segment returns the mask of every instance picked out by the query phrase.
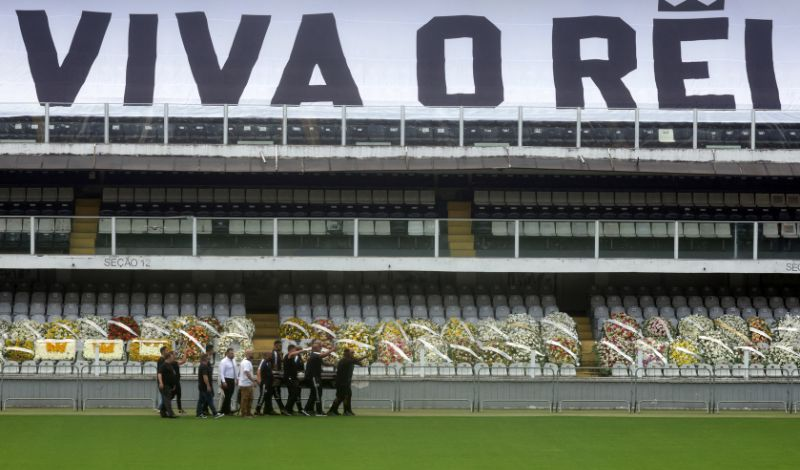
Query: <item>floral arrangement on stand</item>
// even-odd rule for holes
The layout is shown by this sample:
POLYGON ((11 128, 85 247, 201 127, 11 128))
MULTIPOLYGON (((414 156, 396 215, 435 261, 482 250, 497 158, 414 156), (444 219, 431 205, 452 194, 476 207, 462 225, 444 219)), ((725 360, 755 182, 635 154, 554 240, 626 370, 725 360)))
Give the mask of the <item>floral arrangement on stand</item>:
POLYGON ((643 333, 645 337, 672 342, 676 335, 675 329, 669 321, 661 317, 651 317, 645 321, 643 328, 643 333))
MULTIPOLYGON (((506 341, 502 340, 497 340, 484 343, 480 346, 484 363, 489 365, 500 364, 507 366, 514 362, 525 362, 515 360, 514 353, 518 349, 510 347, 506 341)), ((528 353, 528 358, 530 357, 528 353)))
POLYGON ((372 362, 376 351, 373 342, 372 332, 367 325, 361 322, 353 321, 347 321, 338 329, 335 352, 342 358, 345 349, 350 349, 356 358, 366 358, 365 365, 372 362))
POLYGON ((67 320, 59 320, 54 322, 46 324, 44 338, 49 339, 76 339, 80 338, 80 328, 78 322, 67 320))
POLYGON ((210 336, 207 329, 203 326, 199 324, 192 324, 178 330, 181 337, 176 343, 176 349, 180 358, 192 362, 199 362, 201 355, 205 354, 205 348, 210 342, 210 336))
POLYGON ((244 317, 232 317, 225 321, 223 328, 225 333, 234 333, 243 335, 251 339, 253 338, 255 331, 255 326, 252 320, 244 317))
MULTIPOLYGON (((325 319, 319 319, 309 324, 311 336, 312 340, 320 340, 323 352, 330 350, 335 350, 336 328, 335 324, 331 320, 325 319)), ((335 353, 323 358, 323 364, 327 366, 335 366, 339 358, 339 354, 335 353)), ((301 357, 305 363, 308 357, 308 352, 304 352, 301 357)))
POLYGON ((637 353, 641 353, 642 357, 642 366, 647 367, 653 364, 662 367, 666 367, 670 364, 668 359, 670 342, 651 337, 645 337, 635 342, 635 349, 637 353))
POLYGON ((172 348, 172 342, 168 339, 134 339, 129 344, 128 352, 129 360, 135 362, 156 362, 161 356, 160 349, 165 346, 171 350, 172 348))
POLYGON ((641 330, 636 320, 632 317, 624 313, 612 313, 609 319, 604 322, 603 327, 604 338, 616 345, 623 345, 627 346, 628 343, 633 343, 634 341, 643 337, 641 330))
POLYGON ((728 344, 737 345, 750 345, 751 343, 749 327, 746 321, 737 315, 728 315, 726 314, 714 320, 714 322, 718 332, 725 338, 728 344))
POLYGON ((537 356, 536 361, 539 361, 544 358, 540 324, 527 314, 515 314, 509 316, 505 321, 501 322, 501 329, 509 336, 506 345, 511 348, 513 358, 515 362, 530 363, 532 354, 537 356))
POLYGON ((696 341, 699 336, 706 335, 715 329, 713 321, 705 316, 697 315, 690 315, 682 319, 681 319, 678 326, 678 330, 681 336, 692 341, 696 341))
POLYGON ((597 356, 597 361, 601 367, 608 369, 612 368, 615 364, 619 363, 628 366, 635 363, 634 353, 634 345, 633 341, 626 341, 618 345, 606 339, 602 339, 594 344, 594 351, 597 356))
POLYGON ((775 341, 783 343, 790 343, 794 345, 800 344, 800 316, 796 315, 787 315, 782 319, 781 319, 775 329, 776 335, 775 341))
POLYGON ((759 317, 750 317, 747 321, 749 333, 750 333, 750 341, 756 345, 760 345, 764 344, 769 345, 772 341, 772 331, 770 327, 764 319, 759 317))
POLYGON ((79 335, 81 339, 107 339, 108 334, 106 326, 106 320, 98 316, 87 316, 79 318, 79 335))
POLYGON ((413 361, 413 351, 411 347, 410 339, 402 326, 398 321, 392 320, 380 323, 374 335, 378 361, 385 364, 401 364, 413 361))
POLYGON ((411 341, 424 336, 437 335, 439 334, 440 327, 430 320, 424 319, 409 319, 404 324, 404 329, 411 341))
POLYGON ((171 323, 165 319, 160 317, 149 317, 142 321, 141 328, 140 337, 146 339, 171 339, 175 336, 171 323))
POLYGON ((553 363, 558 365, 571 364, 576 366, 580 366, 580 357, 581 351, 580 342, 572 337, 568 336, 557 336, 549 338, 544 337, 545 354, 548 362, 553 363))
POLYGON ((100 361, 119 361, 124 359, 125 355, 125 342, 120 339, 111 339, 107 340, 97 339, 90 339, 84 341, 82 353, 82 357, 86 360, 93 361, 95 358, 95 351, 97 348, 97 356, 100 361))
POLYGON ((10 329, 11 327, 11 323, 7 321, 3 320, 0 320, 0 339, 3 339, 7 337, 10 329))
POLYGON ((139 337, 141 333, 139 325, 130 317, 115 317, 108 321, 108 339, 119 339, 125 341, 129 341, 139 337))
POLYGON ((40 339, 35 341, 34 345, 35 355, 36 359, 43 360, 50 360, 54 361, 65 360, 70 361, 75 359, 77 350, 77 344, 75 339, 40 339))
POLYGON ((438 335, 431 335, 418 337, 414 343, 414 361, 419 364, 432 365, 440 365, 453 362, 447 354, 448 350, 448 345, 444 339, 438 335))
POLYGON ((310 339, 312 336, 310 325, 303 320, 298 318, 291 318, 282 322, 279 328, 279 334, 280 338, 299 343, 304 340, 310 339))
POLYGON ((233 332, 225 333, 217 340, 216 348, 218 359, 220 360, 225 356, 225 351, 229 348, 233 348, 236 360, 241 361, 244 357, 245 351, 253 348, 253 344, 251 338, 239 333, 233 332))
POLYGON ((31 360, 33 360, 35 355, 34 342, 32 339, 20 338, 11 338, 4 341, 4 356, 6 360, 17 362, 21 362, 31 360))
POLYGON ((736 353, 726 335, 717 329, 716 331, 711 331, 706 334, 698 336, 698 340, 705 360, 714 365, 733 364, 736 360, 736 353))
POLYGON ((681 338, 669 344, 669 359, 670 363, 680 367, 688 365, 695 365, 700 363, 702 359, 700 349, 697 343, 685 338, 681 338))
POLYGON ((509 340, 509 335, 502 329, 501 324, 491 318, 479 320, 476 326, 477 340, 479 344, 487 344, 493 342, 503 341, 504 342, 509 340))
POLYGON ((467 363, 473 365, 481 360, 480 349, 476 338, 477 332, 475 325, 465 322, 459 318, 450 318, 442 328, 442 338, 448 343, 449 349, 449 357, 456 363, 467 363))
POLYGON ((30 320, 21 320, 23 321, 14 322, 11 326, 8 333, 8 337, 12 339, 23 339, 32 341, 43 338, 46 331, 44 325, 30 320))
POLYGON ((797 343, 789 341, 773 342, 767 353, 767 355, 769 362, 781 365, 793 365, 800 366, 800 347, 798 347, 797 343))
POLYGON ((202 317, 197 320, 197 324, 203 326, 208 332, 210 337, 216 338, 222 335, 224 331, 224 328, 221 322, 217 319, 213 317, 202 317))

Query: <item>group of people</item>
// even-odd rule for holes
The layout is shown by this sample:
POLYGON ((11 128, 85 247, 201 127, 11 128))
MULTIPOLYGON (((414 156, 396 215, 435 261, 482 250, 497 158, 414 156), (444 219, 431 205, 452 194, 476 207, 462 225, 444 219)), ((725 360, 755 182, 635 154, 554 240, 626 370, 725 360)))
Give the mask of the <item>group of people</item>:
MULTIPOLYGON (((338 361, 335 375, 336 397, 327 413, 323 411, 322 384, 323 359, 332 354, 332 351, 323 352, 321 342, 315 339, 311 345, 307 360, 303 362, 301 355, 305 350, 290 344, 286 356, 281 352, 282 341, 275 341, 271 352, 263 352, 257 370, 253 366, 254 351, 247 350, 240 364, 236 365, 234 350, 229 347, 219 364, 218 381, 223 398, 219 412, 214 404, 213 369, 213 347, 209 346, 201 357, 198 369, 198 399, 196 414, 197 418, 218 418, 237 414, 233 409, 234 392, 238 390, 239 415, 244 418, 266 415, 338 416, 341 405, 345 416, 354 416, 351 405, 352 393, 351 385, 354 367, 364 358, 355 358, 351 350, 345 348, 342 358, 338 361), (301 402, 300 392, 302 387, 310 388, 310 393, 304 407, 301 402), (289 392, 284 406, 281 389, 284 385, 289 392), (253 411, 253 399, 257 388, 258 394, 253 411), (273 406, 273 398, 278 406, 278 413, 273 406), (298 377, 301 371, 304 375, 302 380, 298 377)), ((163 418, 176 418, 172 405, 172 398, 177 399, 178 414, 185 414, 181 406, 180 366, 187 361, 178 359, 175 353, 165 347, 161 349, 162 356, 158 363, 157 375, 160 398, 159 412, 163 418)))

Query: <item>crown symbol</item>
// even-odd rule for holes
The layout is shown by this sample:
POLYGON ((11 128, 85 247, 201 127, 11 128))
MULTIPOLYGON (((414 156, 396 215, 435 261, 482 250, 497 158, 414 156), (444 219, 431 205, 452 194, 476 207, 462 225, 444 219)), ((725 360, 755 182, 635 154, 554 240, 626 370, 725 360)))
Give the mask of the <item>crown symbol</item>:
POLYGON ((682 12, 707 11, 724 10, 725 0, 659 0, 658 10, 666 12, 682 12))

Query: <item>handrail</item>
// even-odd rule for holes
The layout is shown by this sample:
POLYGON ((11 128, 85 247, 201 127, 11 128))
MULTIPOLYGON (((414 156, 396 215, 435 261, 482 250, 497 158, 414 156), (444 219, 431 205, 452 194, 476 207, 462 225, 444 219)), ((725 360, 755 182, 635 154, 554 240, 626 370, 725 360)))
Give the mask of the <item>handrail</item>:
MULTIPOLYGON (((358 124, 349 124, 347 110, 374 110, 377 115, 352 118, 364 121, 378 120, 396 122, 399 131, 397 135, 382 136, 391 140, 388 145, 408 145, 407 125, 414 121, 434 120, 456 124, 448 137, 461 148, 466 144, 465 123, 490 120, 513 123, 516 134, 503 139, 489 139, 482 143, 480 136, 477 143, 524 147, 523 131, 525 123, 569 123, 574 142, 563 142, 555 146, 579 148, 585 146, 582 122, 624 123, 638 132, 624 147, 637 149, 641 147, 641 123, 676 123, 692 125, 691 147, 697 149, 701 126, 711 121, 701 119, 704 114, 719 113, 742 118, 723 121, 717 124, 750 124, 747 142, 742 139, 734 141, 746 149, 759 149, 759 139, 752 131, 757 129, 757 124, 772 124, 785 122, 778 119, 759 120, 763 111, 768 116, 792 111, 749 109, 721 110, 710 109, 604 108, 563 108, 528 106, 473 107, 375 106, 295 105, 274 106, 269 104, 240 105, 236 104, 217 104, 213 105, 170 103, 152 103, 139 106, 124 106, 125 113, 116 113, 116 108, 124 103, 0 103, 0 112, 9 117, 43 117, 45 126, 41 135, 37 132, 33 140, 51 143, 51 123, 55 120, 70 118, 83 119, 90 118, 103 119, 102 139, 98 137, 94 143, 109 143, 112 129, 111 119, 144 118, 162 124, 163 144, 170 144, 171 128, 182 124, 170 123, 170 118, 199 118, 216 120, 222 129, 213 137, 218 145, 230 145, 230 125, 224 125, 231 119, 263 119, 263 116, 231 116, 231 111, 261 109, 275 111, 270 119, 281 122, 281 135, 273 136, 271 143, 289 145, 287 127, 292 119, 320 119, 333 121, 342 127, 338 135, 332 135, 329 145, 350 145, 350 127, 358 124), (293 112, 321 110, 325 116, 308 116, 309 112, 302 112, 303 116, 292 116, 293 112), (645 115, 654 112, 666 115, 664 119, 640 118, 643 111, 645 115), (409 119, 407 111, 422 111, 421 116, 409 119), (669 119, 669 114, 684 113, 684 119, 669 119), (437 116, 437 111, 457 111, 444 116, 437 116), (517 119, 502 118, 515 110, 517 119), (612 115, 621 113, 631 113, 628 119, 612 115), (609 116, 588 117, 594 113, 605 113, 609 116), (41 112, 31 111, 29 107, 43 108, 41 112), (470 116, 470 112, 481 112, 481 116, 470 116), (153 111, 144 115, 140 111, 149 109, 153 111), (530 116, 531 111, 535 116, 533 121, 530 116), (203 110, 215 112, 197 113, 203 110), (22 109, 15 113, 14 108, 22 109)), ((372 144, 384 146, 388 143, 377 140, 372 144)), ((675 143, 674 147, 686 146, 689 142, 675 143)), ((303 142, 299 145, 311 145, 318 142, 303 142)), ((433 140, 427 144, 437 146, 433 140)), ((372 143, 368 140, 360 143, 372 143)))

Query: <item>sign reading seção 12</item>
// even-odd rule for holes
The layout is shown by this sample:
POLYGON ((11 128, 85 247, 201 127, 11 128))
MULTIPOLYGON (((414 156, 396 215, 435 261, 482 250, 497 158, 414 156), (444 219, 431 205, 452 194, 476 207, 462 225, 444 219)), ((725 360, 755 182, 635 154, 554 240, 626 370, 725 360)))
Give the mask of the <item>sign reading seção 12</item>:
POLYGON ((364 0, 265 2, 259 0, 197 1, 190 3, 143 0, 135 2, 8 0, 0 8, 0 50, 5 61, 0 74, 0 102, 100 103, 273 104, 331 103, 341 105, 497 106, 503 104, 547 107, 769 109, 800 104, 800 62, 795 60, 800 3, 795 0, 500 0, 423 0, 385 1, 364 0))
POLYGON ((104 267, 107 268, 136 269, 151 269, 151 258, 147 257, 129 256, 106 256, 104 259, 104 267))

